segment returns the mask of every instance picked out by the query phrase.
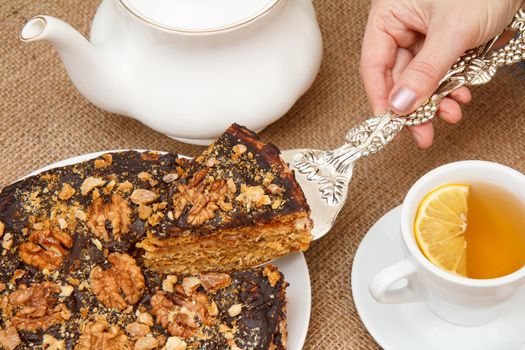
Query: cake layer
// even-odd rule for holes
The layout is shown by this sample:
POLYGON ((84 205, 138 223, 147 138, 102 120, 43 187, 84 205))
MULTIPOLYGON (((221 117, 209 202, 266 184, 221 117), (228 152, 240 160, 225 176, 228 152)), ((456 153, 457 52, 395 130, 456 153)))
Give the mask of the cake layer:
POLYGON ((310 241, 309 231, 305 229, 307 221, 305 216, 296 219, 290 223, 277 223, 264 224, 256 229, 248 227, 225 231, 220 231, 214 235, 210 235, 203 239, 197 239, 191 234, 175 239, 161 240, 153 238, 142 241, 139 246, 145 250, 144 256, 146 265, 154 270, 172 273, 194 273, 198 271, 228 271, 236 269, 240 266, 255 266, 274 259, 279 256, 287 254, 291 251, 302 251, 307 247, 310 241))

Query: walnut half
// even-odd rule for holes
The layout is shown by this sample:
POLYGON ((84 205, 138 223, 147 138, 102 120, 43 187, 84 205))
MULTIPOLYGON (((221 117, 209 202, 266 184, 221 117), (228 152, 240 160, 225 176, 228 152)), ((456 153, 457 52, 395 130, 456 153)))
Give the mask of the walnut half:
POLYGON ((99 319, 99 320, 92 322, 86 324, 82 333, 78 340, 77 344, 75 345, 74 350, 130 350, 131 348, 128 338, 121 328, 116 325, 109 325, 105 319, 99 319))
POLYGON ((198 328, 197 322, 201 322, 210 327, 216 320, 217 312, 213 312, 218 308, 215 304, 209 301, 208 297, 203 293, 199 291, 192 291, 189 295, 182 285, 176 285, 174 293, 167 293, 163 291, 157 291, 155 295, 151 298, 151 312, 156 318, 156 322, 164 328, 172 336, 176 336, 186 339, 194 335, 198 328))
POLYGON ((70 235, 61 231, 57 228, 50 228, 49 222, 46 222, 41 230, 33 231, 30 235, 28 241, 21 244, 19 254, 22 261, 27 264, 36 267, 41 270, 47 269, 49 271, 55 270, 61 265, 64 258, 68 253, 69 249, 73 246, 73 240, 70 235))
POLYGON ((35 284, 30 287, 22 285, 14 292, 9 295, 8 300, 9 306, 15 313, 10 324, 18 330, 23 330, 34 331, 38 329, 46 329, 53 325, 64 322, 70 318, 70 313, 65 304, 59 303, 56 296, 61 290, 60 286, 52 282, 44 282, 39 284, 35 284))
POLYGON ((126 309, 129 305, 133 305, 140 301, 144 291, 145 285, 145 279, 139 267, 133 258, 126 254, 118 253, 113 253, 108 256, 108 260, 113 265, 107 270, 103 270, 101 266, 96 266, 92 271, 90 277, 91 289, 101 303, 108 308, 114 308, 120 311, 126 309))
POLYGON ((132 212, 126 200, 116 193, 111 196, 111 202, 105 204, 102 198, 98 198, 94 200, 88 211, 88 218, 87 225, 95 236, 105 241, 111 240, 107 228, 107 224, 110 224, 111 228, 111 232, 113 239, 119 240, 121 235, 129 232, 129 227, 131 224, 131 216, 132 212))
POLYGON ((209 184, 201 180, 195 187, 184 185, 177 186, 178 191, 173 198, 173 203, 175 211, 175 218, 178 219, 183 213, 188 205, 190 207, 187 218, 188 223, 194 225, 200 225, 214 218, 217 210, 229 211, 233 209, 232 203, 228 200, 231 191, 225 180, 215 180, 209 184))

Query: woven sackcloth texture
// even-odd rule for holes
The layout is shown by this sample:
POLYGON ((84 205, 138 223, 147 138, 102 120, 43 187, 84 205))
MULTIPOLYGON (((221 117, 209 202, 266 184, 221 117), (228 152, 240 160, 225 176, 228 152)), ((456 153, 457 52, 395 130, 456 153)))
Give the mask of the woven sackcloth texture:
MULTIPOLYGON (((379 347, 365 329, 356 311, 351 292, 350 275, 353 258, 360 241, 371 225, 390 209, 400 204, 406 192, 414 181, 431 169, 448 162, 467 159, 493 160, 525 172, 525 116, 525 85, 517 72, 508 70, 500 73, 491 84, 475 89, 472 104, 466 108, 463 121, 455 127, 436 121, 436 144, 428 150, 417 150, 407 133, 384 151, 359 163, 351 183, 349 200, 330 234, 315 242, 306 254, 311 275, 313 294, 312 316, 305 349, 375 349, 379 347)), ((24 23, 35 14, 47 14, 62 18, 86 35, 99 0, 68 1, 64 0, 3 0, 0 4, 0 136, 0 188, 27 173, 57 160, 84 153, 107 149, 134 148, 163 150, 192 155, 198 154, 202 148, 179 143, 151 130, 134 120, 102 111, 89 103, 78 93, 69 80, 56 52, 46 43, 23 44, 17 36, 24 23)), ((369 4, 366 0, 316 0, 315 4, 324 40, 324 56, 321 70, 313 86, 297 103, 287 115, 261 133, 263 139, 274 143, 282 149, 303 147, 332 148, 339 145, 348 129, 371 113, 358 72, 360 46, 369 4)))

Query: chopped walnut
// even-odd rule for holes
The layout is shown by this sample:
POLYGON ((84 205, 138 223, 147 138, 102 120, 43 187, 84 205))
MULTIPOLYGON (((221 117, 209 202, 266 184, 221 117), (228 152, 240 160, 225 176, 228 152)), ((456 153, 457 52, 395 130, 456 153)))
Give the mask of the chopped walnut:
POLYGON ((279 208, 283 202, 283 200, 279 199, 274 199, 276 200, 272 201, 271 208, 275 210, 279 208))
POLYGON ((186 296, 191 296, 198 289, 201 284, 201 283, 200 279, 196 277, 191 276, 189 277, 185 277, 182 282, 182 285, 184 292, 186 296))
POLYGON ((263 276, 267 277, 267 278, 269 282, 272 287, 275 287, 277 283, 281 278, 281 276, 277 269, 273 267, 267 266, 266 266, 263 271, 263 276))
POLYGON ((69 297, 72 293, 74 290, 74 288, 72 286, 68 285, 63 285, 65 286, 61 286, 61 290, 60 295, 62 297, 69 297))
POLYGON ((267 189, 269 193, 276 195, 284 193, 285 189, 275 184, 271 184, 267 186, 267 189))
POLYGON ((149 205, 157 201, 159 197, 160 196, 156 193, 152 191, 144 189, 135 189, 132 194, 131 193, 130 199, 134 204, 141 205, 149 205))
POLYGON ((140 338, 136 341, 133 349, 136 350, 152 350, 157 349, 160 345, 158 340, 157 339, 150 336, 145 336, 140 338))
POLYGON ((60 228, 60 229, 64 230, 68 228, 68 222, 63 218, 61 217, 57 219, 58 224, 60 228))
POLYGON ((212 317, 217 316, 219 311, 217 306, 215 302, 213 301, 212 300, 211 304, 206 306, 208 312, 212 317))
POLYGON ((116 184, 115 180, 111 180, 104 188, 103 191, 106 195, 110 194, 114 189, 116 185, 116 184))
POLYGON ((94 238, 93 240, 92 238, 92 242, 98 250, 103 251, 104 248, 102 244, 98 239, 94 238))
POLYGON ((76 216, 74 217, 82 221, 86 221, 87 220, 87 216, 85 212, 83 210, 79 209, 75 209, 74 215, 76 216))
POLYGON ((80 284, 80 280, 76 278, 70 277, 68 277, 67 280, 70 284, 74 286, 78 286, 80 284))
POLYGON ((81 291, 88 289, 89 289, 89 283, 85 280, 84 280, 78 285, 78 289, 81 291))
POLYGON ((263 183, 262 181, 263 186, 270 186, 275 177, 274 176, 271 172, 267 172, 264 176, 263 183))
POLYGON ((154 323, 153 318, 150 313, 145 312, 141 312, 137 317, 137 322, 150 326, 153 326, 154 323))
POLYGON ((90 277, 91 289, 101 303, 109 308, 114 308, 120 311, 124 310, 130 305, 136 304, 142 297, 145 286, 145 279, 139 267, 133 258, 126 254, 116 253, 111 253, 108 257, 109 262, 113 265, 107 270, 103 270, 101 266, 96 266, 92 271, 90 277))
POLYGON ((228 310, 228 314, 232 317, 238 316, 241 313, 242 309, 242 304, 233 304, 228 310))
POLYGON ((245 145, 241 144, 238 144, 234 146, 233 147, 234 156, 239 156, 243 154, 247 151, 247 147, 245 145))
POLYGON ((118 325, 109 325, 105 319, 99 319, 99 320, 92 322, 86 324, 82 333, 78 340, 77 344, 75 345, 74 350, 131 350, 129 341, 126 335, 118 325))
POLYGON ((50 271, 56 270, 61 265, 64 258, 68 253, 69 249, 73 247, 73 240, 70 235, 61 231, 57 228, 51 228, 49 222, 46 222, 42 227, 42 229, 34 231, 30 234, 28 241, 21 244, 19 254, 22 261, 27 264, 36 267, 40 270, 46 269, 50 271))
POLYGON ((219 332, 224 334, 226 333, 230 333, 232 332, 232 328, 231 328, 225 324, 223 323, 222 322, 219 326, 219 332))
POLYGON ((70 185, 66 183, 65 182, 62 186, 61 190, 58 193, 58 197, 62 200, 67 200, 71 198, 76 192, 74 188, 70 185))
POLYGON ((241 188, 241 192, 236 198, 236 200, 242 203, 246 206, 247 210, 249 210, 253 207, 260 207, 264 205, 271 205, 271 200, 269 196, 265 194, 264 189, 260 186, 248 186, 242 183, 241 188))
POLYGON ((172 293, 174 292, 174 286, 177 282, 177 276, 173 275, 168 275, 164 280, 162 283, 162 290, 172 293))
POLYGON ((92 177, 87 177, 83 182, 80 187, 81 193, 84 196, 88 195, 90 191, 98 187, 102 186, 107 182, 103 180, 98 178, 92 177))
POLYGON ((53 296, 61 292, 60 285, 50 282, 43 282, 45 283, 35 284, 30 287, 22 285, 14 292, 9 295, 8 299, 11 309, 15 312, 11 324, 18 330, 34 331, 38 329, 46 329, 56 324, 62 323, 70 318, 70 313, 64 303, 58 303, 57 296, 53 296))
POLYGON ((16 284, 16 280, 22 278, 26 273, 26 271, 24 270, 18 269, 14 271, 10 281, 10 283, 14 285, 16 284))
POLYGON ((160 153, 151 151, 141 152, 141 159, 145 161, 157 161, 160 157, 160 153))
POLYGON ((237 188, 233 179, 229 178, 227 181, 227 185, 229 190, 232 194, 235 194, 237 192, 237 188))
POLYGON ((169 173, 165 175, 164 175, 162 179, 164 183, 170 183, 178 179, 179 177, 179 175, 175 173, 169 173))
POLYGON ((152 178, 151 174, 147 173, 149 172, 141 172, 136 176, 142 181, 147 181, 152 178))
POLYGON ((90 207, 87 214, 88 218, 87 225, 95 236, 106 241, 111 240, 107 229, 107 223, 109 223, 111 227, 111 231, 113 239, 120 240, 121 234, 127 234, 130 230, 132 212, 128 205, 127 201, 117 194, 112 194, 110 203, 104 203, 103 199, 99 198, 94 201, 90 207))
POLYGON ((2 245, 2 247, 7 251, 9 251, 11 249, 13 242, 13 238, 12 234, 8 232, 8 234, 7 232, 3 238, 2 245))
POLYGON ((59 340, 57 339, 51 335, 45 334, 43 337, 42 345, 42 349, 47 350, 65 350, 65 340, 59 340))
POLYGON ((154 179, 150 173, 146 172, 141 172, 138 174, 138 178, 142 181, 148 181, 150 185, 151 186, 153 187, 157 185, 158 183, 158 181, 154 179))
POLYGON ((187 343, 183 340, 178 337, 174 336, 169 338, 168 339, 166 343, 166 350, 186 350, 187 348, 187 343))
POLYGON ((143 205, 139 205, 138 209, 137 211, 140 219, 145 220, 146 220, 151 216, 152 212, 152 208, 149 206, 143 205))
POLYGON ((102 154, 102 159, 96 159, 94 162, 95 169, 96 168, 105 168, 111 166, 113 161, 113 158, 111 154, 104 154, 103 156, 102 154))
POLYGON ((213 293, 220 289, 224 288, 230 285, 232 280, 229 274, 223 273, 217 273, 211 272, 213 273, 200 274, 199 277, 202 285, 207 292, 213 293))
POLYGON ((230 328, 228 325, 224 324, 220 324, 219 327, 219 332, 223 335, 225 339, 230 340, 234 338, 234 333, 236 332, 235 328, 230 328))
POLYGON ((168 295, 165 292, 159 291, 151 298, 152 313, 156 318, 156 322, 164 328, 172 336, 177 336, 185 339, 192 336, 197 331, 198 326, 195 320, 195 316, 206 325, 211 325, 215 319, 208 311, 211 307, 208 298, 204 293, 196 292, 189 297, 184 294, 184 290, 181 291, 176 288, 176 293, 168 295))
POLYGON ((98 188, 95 188, 92 192, 92 199, 93 201, 101 197, 101 196, 100 192, 98 188))
POLYGON ((132 183, 128 181, 124 181, 126 182, 120 183, 117 187, 117 191, 124 193, 127 193, 131 191, 133 187, 132 183))
POLYGON ((164 201, 160 203, 154 203, 152 206, 153 211, 157 211, 165 209, 168 205, 168 203, 164 201))
POLYGON ((14 326, 10 326, 5 329, 0 330, 0 345, 3 349, 10 350, 14 350, 21 342, 17 331, 15 327, 14 326))
POLYGON ((162 212, 157 212, 153 214, 148 218, 148 223, 152 226, 157 226, 161 221, 164 216, 164 213, 162 212))
POLYGON ((216 158, 212 157, 213 158, 209 158, 206 162, 205 165, 210 168, 215 166, 216 165, 220 164, 220 163, 216 158))
POLYGON ((126 327, 126 331, 132 338, 136 338, 144 336, 149 333, 150 333, 150 327, 147 325, 136 322, 135 322, 128 324, 126 327))

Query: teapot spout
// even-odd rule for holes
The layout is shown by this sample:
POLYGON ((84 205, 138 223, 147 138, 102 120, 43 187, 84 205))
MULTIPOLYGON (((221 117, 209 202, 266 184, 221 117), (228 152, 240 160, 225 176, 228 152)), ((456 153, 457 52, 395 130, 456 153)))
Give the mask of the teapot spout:
POLYGON ((27 22, 20 33, 20 39, 25 42, 29 42, 43 40, 50 41, 56 48, 68 73, 71 80, 81 94, 94 104, 106 110, 116 113, 124 113, 115 103, 116 99, 112 95, 115 90, 113 86, 114 82, 108 71, 108 67, 109 63, 103 59, 102 52, 94 47, 85 37, 68 24, 59 19, 49 16, 38 15, 34 17, 27 22))

